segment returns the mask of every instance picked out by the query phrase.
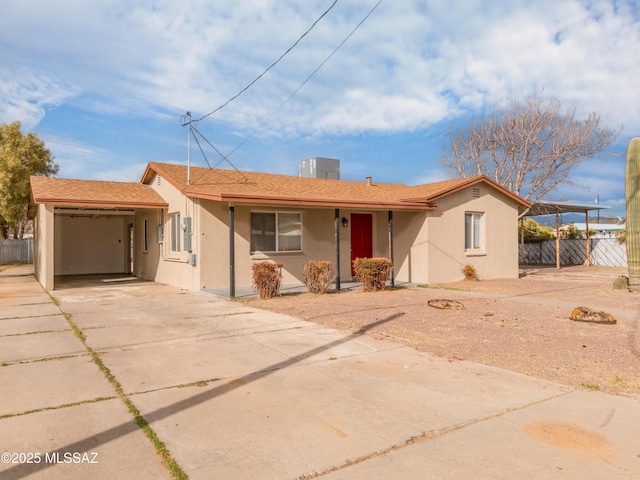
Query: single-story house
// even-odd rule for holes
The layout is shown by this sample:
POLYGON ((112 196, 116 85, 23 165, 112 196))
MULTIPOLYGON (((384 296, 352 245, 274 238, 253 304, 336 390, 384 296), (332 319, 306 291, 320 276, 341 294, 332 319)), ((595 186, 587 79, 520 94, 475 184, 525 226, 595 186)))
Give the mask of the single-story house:
POLYGON ((267 260, 283 263, 283 285, 302 284, 303 264, 309 260, 331 260, 337 267, 337 289, 341 281, 352 281, 352 260, 358 257, 382 256, 392 259, 394 281, 427 284, 463 279, 461 268, 471 263, 481 278, 518 278, 518 212, 530 204, 484 176, 413 186, 375 182, 369 177, 361 182, 203 168, 153 162, 148 165, 139 183, 113 182, 32 177, 30 214, 35 224, 35 274, 45 288, 52 290, 57 275, 125 273, 190 290, 225 289, 234 297, 236 287, 251 287, 252 263, 267 260))

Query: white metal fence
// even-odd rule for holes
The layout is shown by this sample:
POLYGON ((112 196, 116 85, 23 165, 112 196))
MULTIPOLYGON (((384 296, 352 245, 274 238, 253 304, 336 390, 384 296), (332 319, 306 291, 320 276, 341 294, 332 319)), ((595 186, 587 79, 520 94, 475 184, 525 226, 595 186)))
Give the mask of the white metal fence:
POLYGON ((33 238, 27 238, 23 239, 16 239, 0 240, 0 264, 26 264, 33 263, 33 238))
MULTIPOLYGON (((627 261, 626 244, 620 244, 616 238, 590 238, 589 242, 590 248, 590 264, 594 266, 627 267, 627 261)), ((541 264, 556 265, 556 240, 549 240, 544 242, 520 244, 520 263, 531 265, 541 264)), ((564 239, 560 243, 560 265, 581 265, 586 264, 586 240, 564 239)))

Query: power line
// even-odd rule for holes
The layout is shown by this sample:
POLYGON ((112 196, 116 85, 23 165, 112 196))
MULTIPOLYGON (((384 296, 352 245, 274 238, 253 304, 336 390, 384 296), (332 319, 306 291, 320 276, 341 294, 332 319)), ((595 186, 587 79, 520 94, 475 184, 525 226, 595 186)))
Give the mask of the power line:
MULTIPOLYGON (((196 141, 210 169, 215 167, 224 161, 228 163, 239 173, 244 176, 231 162, 228 158, 251 138, 277 113, 286 105, 333 56, 365 22, 373 13, 382 2, 384 0, 379 0, 373 7, 354 28, 334 49, 289 96, 284 102, 283 102, 267 117, 244 139, 229 153, 225 155, 218 149, 199 131, 195 128, 194 123, 214 113, 228 103, 233 100, 233 98, 215 110, 192 123, 189 112, 182 117, 181 121, 183 126, 189 125, 190 129, 193 127, 191 131, 195 138, 194 131, 206 141, 222 159, 212 167, 198 141, 196 141), (190 117, 188 121, 182 122, 186 117, 190 117)), ((337 3, 335 1, 329 10, 337 3)), ((242 90, 235 98, 240 95, 242 90)))
POLYGON ((283 102, 244 139, 230 152, 225 156, 223 156, 223 159, 228 161, 228 157, 230 156, 252 137, 277 113, 285 106, 332 57, 350 38, 379 6, 383 0, 379 0, 376 4, 356 26, 319 65, 291 94, 287 99, 283 102))
POLYGON ((321 19, 325 17, 336 4, 338 0, 334 0, 331 6, 320 15, 307 31, 302 34, 294 44, 290 47, 275 61, 251 82, 232 97, 224 103, 209 113, 195 121, 199 121, 211 115, 223 108, 241 95, 253 85, 278 63, 290 52, 295 48, 298 44, 317 24, 321 19))

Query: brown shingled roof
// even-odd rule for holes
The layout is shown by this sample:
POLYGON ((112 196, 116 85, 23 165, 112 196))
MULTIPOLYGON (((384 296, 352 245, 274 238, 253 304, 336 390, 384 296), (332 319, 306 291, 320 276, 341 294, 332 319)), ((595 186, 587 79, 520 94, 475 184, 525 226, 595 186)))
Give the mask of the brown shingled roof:
POLYGON ((187 185, 187 167, 183 165, 168 164, 151 162, 142 178, 142 182, 149 182, 154 172, 162 177, 187 196, 229 202, 339 207, 426 210, 437 208, 432 202, 445 195, 474 184, 485 181, 520 203, 525 201, 485 177, 473 177, 416 186, 374 182, 372 186, 364 182, 310 178, 230 170, 192 167, 190 175, 191 183, 187 185))
POLYGON ((142 181, 149 181, 154 171, 188 196, 229 202, 292 205, 319 206, 333 207, 414 209, 426 210, 436 208, 423 201, 403 201, 402 197, 408 194, 407 186, 400 184, 376 183, 369 185, 363 182, 310 178, 221 169, 191 168, 191 184, 187 186, 187 167, 182 165, 150 163, 142 181))
POLYGON ((407 198, 408 200, 419 201, 419 200, 433 202, 445 196, 477 184, 482 183, 488 184, 520 204, 524 207, 528 207, 531 205, 522 198, 485 176, 475 176, 421 185, 410 187, 411 191, 411 195, 407 198))
POLYGON ((123 182, 84 180, 69 179, 35 176, 30 176, 31 200, 33 204, 49 204, 75 206, 81 206, 133 208, 168 208, 167 202, 150 186, 135 182, 123 182))

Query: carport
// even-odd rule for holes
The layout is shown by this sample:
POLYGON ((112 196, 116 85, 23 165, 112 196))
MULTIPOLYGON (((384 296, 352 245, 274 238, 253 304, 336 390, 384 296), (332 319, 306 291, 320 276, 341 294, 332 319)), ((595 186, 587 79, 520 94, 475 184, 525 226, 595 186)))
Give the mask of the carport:
POLYGON ((589 212, 593 210, 600 210, 610 208, 607 206, 603 206, 595 204, 581 204, 569 202, 545 202, 541 201, 533 204, 528 211, 527 216, 532 216, 555 215, 556 223, 556 268, 560 269, 560 232, 561 222, 560 215, 564 213, 582 213, 585 215, 586 230, 585 238, 586 246, 586 267, 590 266, 589 218, 589 212))
POLYGON ((71 275, 88 275, 131 274, 135 260, 135 247, 137 236, 145 236, 144 225, 141 229, 136 224, 136 212, 143 210, 169 208, 167 203, 151 186, 130 182, 116 182, 64 179, 33 176, 31 180, 31 193, 29 215, 34 221, 34 273, 46 290, 55 289, 55 277, 71 275))

